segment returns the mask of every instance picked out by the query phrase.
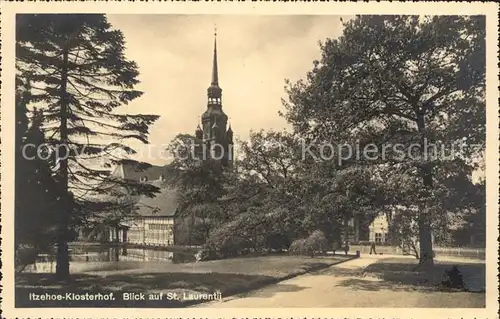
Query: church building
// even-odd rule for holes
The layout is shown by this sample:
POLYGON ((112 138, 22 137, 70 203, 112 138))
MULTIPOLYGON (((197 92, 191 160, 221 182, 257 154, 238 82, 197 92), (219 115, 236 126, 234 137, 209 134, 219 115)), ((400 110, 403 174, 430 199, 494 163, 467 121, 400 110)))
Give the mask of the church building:
MULTIPOLYGON (((152 184, 160 188, 161 192, 153 198, 143 196, 137 200, 137 216, 123 222, 119 229, 111 229, 109 233, 110 241, 150 246, 192 245, 189 234, 189 228, 192 223, 192 219, 178 216, 178 206, 179 191, 171 186, 166 186, 165 180, 172 174, 169 165, 161 166, 150 166, 145 169, 136 164, 123 164, 116 168, 113 176, 123 179, 129 179, 140 182, 152 184)), ((207 91, 208 100, 206 109, 201 118, 201 122, 195 130, 196 146, 195 153, 201 161, 209 159, 219 160, 223 166, 231 166, 232 162, 233 132, 228 122, 228 117, 222 109, 222 90, 219 85, 216 33, 215 35, 211 83, 207 91)))
POLYGON ((222 90, 219 85, 216 38, 214 39, 214 45, 211 86, 207 89, 208 102, 206 111, 201 115, 201 128, 199 124, 194 134, 198 142, 203 146, 198 148, 197 153, 200 159, 204 160, 209 159, 216 159, 221 160, 222 164, 226 166, 231 165, 233 153, 233 132, 231 126, 228 127, 228 117, 222 109, 222 90))

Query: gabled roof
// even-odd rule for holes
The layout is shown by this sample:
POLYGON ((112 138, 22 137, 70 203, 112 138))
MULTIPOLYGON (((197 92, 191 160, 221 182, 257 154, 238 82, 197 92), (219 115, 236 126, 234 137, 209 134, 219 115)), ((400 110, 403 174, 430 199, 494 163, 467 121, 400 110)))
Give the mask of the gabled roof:
POLYGON ((174 217, 177 211, 177 208, 179 204, 179 194, 178 190, 171 186, 165 185, 165 183, 159 180, 148 183, 160 188, 160 192, 153 198, 145 196, 141 196, 137 203, 138 208, 137 212, 140 216, 161 217, 174 217))
POLYGON ((176 213, 179 202, 179 193, 177 189, 164 181, 173 177, 173 170, 169 165, 161 166, 157 166, 145 163, 140 163, 131 161, 119 165, 114 171, 113 176, 121 179, 132 180, 149 184, 160 188, 160 193, 155 194, 153 198, 144 195, 140 196, 136 199, 137 211, 138 215, 146 217, 174 217, 176 213))
POLYGON ((139 181, 146 177, 146 181, 151 181, 160 180, 161 177, 165 178, 171 175, 172 171, 169 165, 159 166, 154 165, 145 163, 130 161, 117 166, 113 174, 114 176, 123 179, 139 181))

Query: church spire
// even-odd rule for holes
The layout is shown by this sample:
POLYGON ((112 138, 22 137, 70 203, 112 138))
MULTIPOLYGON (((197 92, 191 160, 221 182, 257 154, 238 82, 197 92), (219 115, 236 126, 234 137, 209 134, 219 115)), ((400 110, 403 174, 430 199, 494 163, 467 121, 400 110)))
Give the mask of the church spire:
POLYGON ((214 36, 214 50, 213 57, 212 76, 211 86, 216 86, 218 87, 219 83, 218 82, 218 73, 217 54, 217 30, 215 27, 214 36))
POLYGON ((202 122, 202 128, 196 130, 197 139, 202 140, 204 144, 208 146, 203 148, 205 150, 199 151, 209 158, 213 155, 218 155, 212 159, 222 160, 222 165, 229 165, 232 161, 232 157, 230 149, 230 144, 232 148, 232 130, 227 131, 227 125, 228 117, 222 109, 222 90, 219 85, 217 46, 217 30, 215 28, 211 82, 207 90, 208 100, 207 107, 201 118, 202 122), (222 149, 212 147, 216 145, 222 146, 222 149), (214 154, 212 151, 216 151, 214 154))
POLYGON ((213 56, 212 75, 211 84, 207 91, 208 95, 208 105, 222 106, 221 105, 222 90, 219 86, 218 70, 217 55, 217 31, 215 28, 214 37, 214 51, 213 56))

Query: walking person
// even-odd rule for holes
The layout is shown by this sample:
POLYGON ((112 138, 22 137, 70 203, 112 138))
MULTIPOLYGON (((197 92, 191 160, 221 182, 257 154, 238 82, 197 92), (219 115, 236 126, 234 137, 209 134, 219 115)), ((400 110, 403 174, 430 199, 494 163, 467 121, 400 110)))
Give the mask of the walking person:
POLYGON ((371 242, 370 251, 369 253, 371 256, 372 252, 376 255, 377 254, 376 251, 376 245, 374 241, 371 242))
POLYGON ((345 254, 346 255, 348 254, 349 248, 349 242, 347 241, 346 240, 344 248, 345 254))

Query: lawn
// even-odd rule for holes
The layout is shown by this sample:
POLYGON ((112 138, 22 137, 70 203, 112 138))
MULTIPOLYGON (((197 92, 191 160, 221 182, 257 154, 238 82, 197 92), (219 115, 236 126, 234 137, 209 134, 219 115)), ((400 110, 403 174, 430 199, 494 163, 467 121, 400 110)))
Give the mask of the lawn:
POLYGON ((364 274, 382 279, 388 285, 398 285, 403 288, 426 290, 439 290, 444 291, 448 290, 440 285, 445 275, 445 271, 451 269, 453 265, 457 266, 461 273, 465 283, 465 291, 474 292, 485 292, 485 263, 481 261, 447 260, 435 260, 435 264, 431 271, 420 271, 417 267, 417 260, 413 258, 400 258, 396 257, 392 258, 381 259, 376 263, 370 265, 364 269, 364 274))
MULTIPOLYGON (((376 307, 393 308, 398 307, 411 308, 415 307, 428 308, 484 308, 486 304, 485 281, 485 262, 478 260, 435 260, 435 265, 431 271, 424 272, 417 269, 418 264, 416 258, 404 257, 389 257, 378 260, 369 265, 359 272, 351 274, 338 282, 337 289, 346 288, 345 293, 341 293, 340 299, 335 306, 342 304, 346 307, 376 307), (461 272, 466 286, 465 290, 446 289, 440 285, 446 269, 450 269, 453 265, 457 265, 461 272)), ((334 276, 338 275, 335 269, 328 269, 327 272, 334 276)))
POLYGON ((194 263, 176 264, 161 262, 115 262, 101 263, 94 268, 88 267, 80 271, 73 272, 72 279, 69 283, 57 282, 53 274, 33 273, 25 273, 16 275, 16 307, 59 307, 63 306, 80 307, 180 307, 190 305, 193 301, 180 298, 175 300, 162 300, 128 301, 122 299, 123 293, 142 293, 146 295, 159 293, 170 294, 176 293, 180 296, 191 293, 210 293, 220 292, 223 297, 238 293, 244 292, 315 270, 325 268, 351 258, 353 256, 334 256, 310 258, 306 257, 282 256, 262 256, 258 257, 238 258, 194 263), (116 301, 77 301, 73 300, 41 301, 30 300, 30 293, 45 294, 65 294, 69 292, 80 293, 113 293, 116 301))

